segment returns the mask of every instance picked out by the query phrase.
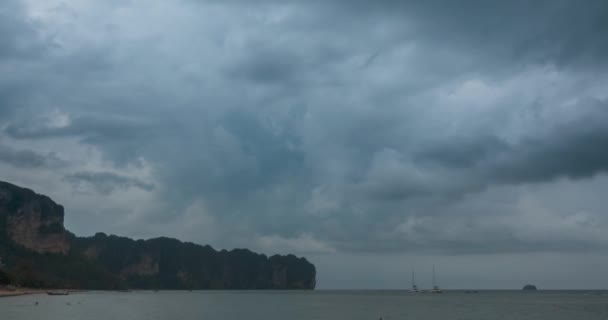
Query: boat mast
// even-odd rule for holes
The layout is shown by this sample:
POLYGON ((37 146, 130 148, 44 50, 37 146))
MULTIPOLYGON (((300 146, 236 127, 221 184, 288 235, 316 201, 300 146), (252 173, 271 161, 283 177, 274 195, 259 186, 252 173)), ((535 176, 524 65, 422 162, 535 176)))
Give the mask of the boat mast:
POLYGON ((415 272, 413 268, 412 271, 412 278, 411 282, 412 286, 415 286, 415 275, 414 271, 415 272))
POLYGON ((431 291, 433 293, 442 293, 442 290, 437 286, 436 279, 435 269, 435 265, 433 264, 432 272, 432 276, 433 288, 431 291))

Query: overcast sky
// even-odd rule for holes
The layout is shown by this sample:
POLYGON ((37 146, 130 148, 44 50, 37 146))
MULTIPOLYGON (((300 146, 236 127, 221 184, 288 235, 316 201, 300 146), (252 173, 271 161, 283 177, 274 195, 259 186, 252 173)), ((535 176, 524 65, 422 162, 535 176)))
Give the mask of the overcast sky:
POLYGON ((66 227, 83 237, 99 231, 139 238, 169 236, 221 248, 246 247, 262 253, 293 253, 305 256, 317 265, 319 288, 401 288, 409 286, 410 269, 417 268, 421 287, 429 287, 431 264, 436 263, 440 285, 449 288, 518 288, 529 281, 543 288, 608 288, 608 3, 604 1, 454 1, 328 0, 324 1, 116 0, 1 0, 0 5, 0 178, 47 194, 66 207, 66 227))

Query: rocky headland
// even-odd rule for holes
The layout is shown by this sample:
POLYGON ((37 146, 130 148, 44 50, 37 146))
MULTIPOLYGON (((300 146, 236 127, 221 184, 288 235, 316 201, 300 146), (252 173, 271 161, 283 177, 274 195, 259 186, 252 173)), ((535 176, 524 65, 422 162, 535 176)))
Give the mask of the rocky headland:
POLYGON ((48 197, 37 194, 31 190, 0 181, 0 285, 15 285, 33 288, 104 289, 314 289, 316 284, 316 267, 305 259, 290 255, 276 255, 268 257, 245 249, 225 250, 218 251, 209 246, 203 246, 164 237, 146 240, 138 240, 99 233, 92 237, 77 237, 64 228, 64 208, 48 197))

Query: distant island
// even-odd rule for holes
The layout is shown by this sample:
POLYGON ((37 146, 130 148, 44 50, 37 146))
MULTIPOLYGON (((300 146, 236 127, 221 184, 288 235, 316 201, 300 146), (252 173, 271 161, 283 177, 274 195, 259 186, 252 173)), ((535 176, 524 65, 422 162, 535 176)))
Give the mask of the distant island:
POLYGON ((316 284, 316 267, 304 258, 288 255, 284 256, 276 255, 268 257, 245 249, 225 250, 218 251, 209 246, 204 246, 163 237, 147 240, 138 240, 99 233, 92 237, 78 237, 64 229, 64 208, 46 196, 37 194, 31 190, 0 181, 0 286, 6 285, 34 288, 94 289, 107 290, 144 289, 314 289, 316 284))
POLYGON ((537 289, 536 285, 528 284, 526 285, 522 288, 522 290, 527 291, 536 291, 537 289))

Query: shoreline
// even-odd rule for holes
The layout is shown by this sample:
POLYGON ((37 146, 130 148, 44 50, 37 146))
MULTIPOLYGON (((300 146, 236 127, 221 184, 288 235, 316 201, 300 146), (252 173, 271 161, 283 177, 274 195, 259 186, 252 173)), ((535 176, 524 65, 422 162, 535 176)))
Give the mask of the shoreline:
POLYGON ((21 289, 11 290, 0 289, 0 298, 12 297, 25 295, 42 294, 47 292, 45 290, 37 289, 33 289, 19 288, 21 289))
POLYGON ((15 290, 0 289, 0 298, 14 297, 18 296, 29 295, 42 294, 46 294, 49 292, 64 292, 66 291, 70 293, 83 292, 83 290, 76 290, 54 289, 39 289, 23 288, 19 288, 15 290))

